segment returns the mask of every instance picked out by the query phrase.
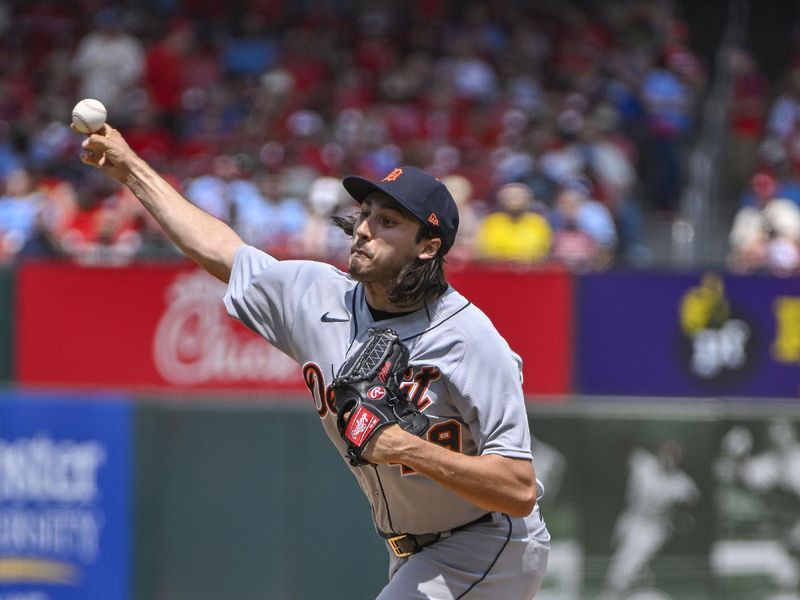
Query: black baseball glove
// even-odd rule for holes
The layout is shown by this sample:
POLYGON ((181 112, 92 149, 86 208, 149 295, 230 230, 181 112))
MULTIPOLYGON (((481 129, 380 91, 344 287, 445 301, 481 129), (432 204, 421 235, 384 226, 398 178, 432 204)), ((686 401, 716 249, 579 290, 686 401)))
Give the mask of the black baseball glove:
POLYGON ((411 434, 418 435, 427 430, 430 421, 406 397, 399 388, 408 365, 409 352, 394 330, 386 328, 374 328, 369 331, 369 338, 365 345, 342 365, 332 383, 337 414, 337 427, 348 448, 347 455, 352 466, 371 464, 360 456, 369 441, 382 427, 396 423, 411 434))

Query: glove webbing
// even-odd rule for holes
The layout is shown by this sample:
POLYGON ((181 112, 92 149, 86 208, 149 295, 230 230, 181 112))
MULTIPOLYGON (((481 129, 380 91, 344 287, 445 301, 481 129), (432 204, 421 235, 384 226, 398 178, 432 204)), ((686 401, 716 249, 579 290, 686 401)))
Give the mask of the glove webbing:
MULTIPOLYGON (((365 348, 359 354, 353 364, 349 366, 344 374, 337 375, 336 379, 342 383, 347 384, 375 377, 379 368, 383 365, 390 354, 395 340, 389 335, 395 333, 391 330, 385 330, 385 335, 374 335, 370 337, 365 348)), ((385 377, 378 377, 385 383, 385 377)))

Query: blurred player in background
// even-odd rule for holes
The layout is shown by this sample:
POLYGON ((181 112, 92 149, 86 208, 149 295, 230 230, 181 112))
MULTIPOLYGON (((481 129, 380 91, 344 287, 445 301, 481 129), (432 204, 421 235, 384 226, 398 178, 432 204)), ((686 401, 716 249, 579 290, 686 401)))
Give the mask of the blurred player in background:
POLYGON ((682 447, 675 440, 667 440, 661 444, 656 455, 641 447, 634 449, 629 459, 629 472, 626 496, 626 504, 615 525, 613 536, 616 548, 607 574, 605 599, 610 600, 625 598, 627 594, 644 574, 648 563, 673 534, 675 512, 679 507, 695 503, 699 496, 697 487, 691 478, 679 468, 682 457, 682 447))
POLYGON ((718 558, 716 568, 724 576, 767 576, 777 588, 777 594, 769 597, 784 600, 797 600, 800 596, 800 521, 796 509, 800 494, 800 444, 795 423, 785 418, 777 418, 768 423, 766 429, 766 448, 753 453, 753 433, 743 425, 734 426, 723 437, 719 456, 715 460, 714 473, 720 486, 718 490, 721 516, 728 529, 716 552, 718 558))

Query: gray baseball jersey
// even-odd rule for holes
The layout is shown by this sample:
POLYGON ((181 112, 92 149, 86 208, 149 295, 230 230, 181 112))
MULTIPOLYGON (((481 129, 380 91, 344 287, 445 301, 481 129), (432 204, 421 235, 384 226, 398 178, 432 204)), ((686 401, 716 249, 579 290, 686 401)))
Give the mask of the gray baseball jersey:
MULTIPOLYGON (((451 287, 442 297, 412 314, 380 321, 380 326, 394 328, 408 347, 413 375, 404 382, 409 396, 430 419, 430 427, 425 436, 429 441, 469 455, 496 454, 530 460, 530 435, 521 386, 521 362, 480 310, 451 287)), ((328 437, 344 458, 346 447, 338 432, 328 385, 343 362, 367 340, 369 328, 376 325, 366 304, 364 286, 331 265, 310 261, 280 261, 246 244, 237 250, 225 299, 226 311, 298 362, 328 437)), ((399 464, 350 468, 370 502, 374 522, 379 531, 417 534, 449 530, 478 518, 486 512, 433 481, 399 464)))

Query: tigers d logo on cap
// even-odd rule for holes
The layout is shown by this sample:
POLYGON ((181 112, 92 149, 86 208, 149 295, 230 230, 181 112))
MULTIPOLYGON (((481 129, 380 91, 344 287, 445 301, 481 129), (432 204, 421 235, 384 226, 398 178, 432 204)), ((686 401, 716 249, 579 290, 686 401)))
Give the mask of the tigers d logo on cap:
POLYGON ((390 182, 395 180, 403 174, 402 168, 396 168, 381 180, 383 182, 390 182))

